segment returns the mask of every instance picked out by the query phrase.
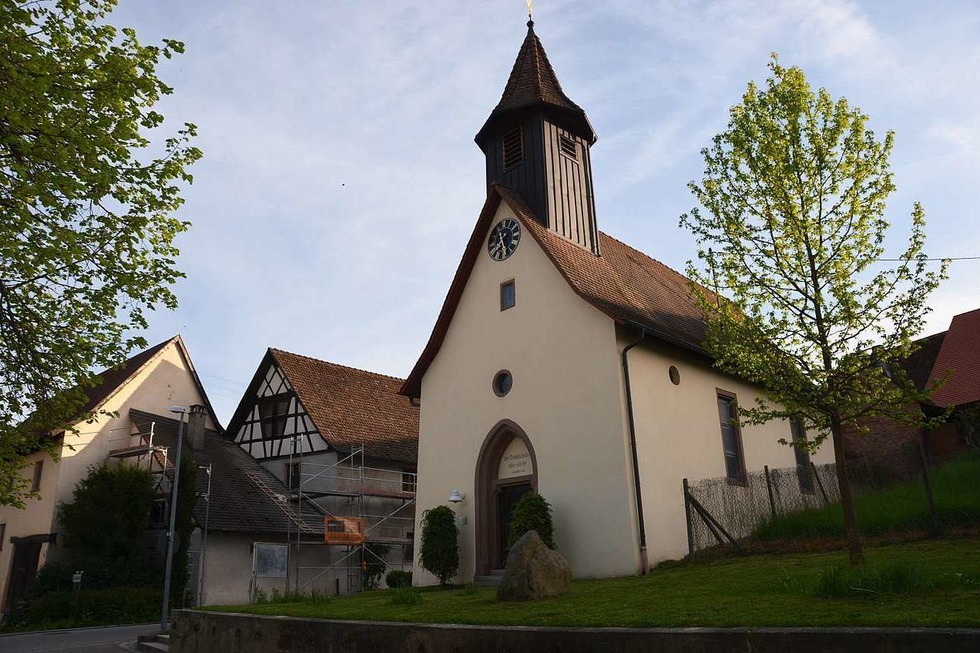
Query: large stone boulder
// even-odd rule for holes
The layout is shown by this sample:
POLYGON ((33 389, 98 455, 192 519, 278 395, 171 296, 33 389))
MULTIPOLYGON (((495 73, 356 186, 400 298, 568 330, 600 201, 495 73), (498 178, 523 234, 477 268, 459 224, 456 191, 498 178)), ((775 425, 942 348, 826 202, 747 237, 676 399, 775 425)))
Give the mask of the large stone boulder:
POLYGON ((516 542, 508 554, 504 576, 498 588, 497 597, 498 601, 510 601, 533 600, 560 595, 569 589, 572 578, 570 567, 566 559, 560 554, 548 548, 535 531, 529 531, 516 542))

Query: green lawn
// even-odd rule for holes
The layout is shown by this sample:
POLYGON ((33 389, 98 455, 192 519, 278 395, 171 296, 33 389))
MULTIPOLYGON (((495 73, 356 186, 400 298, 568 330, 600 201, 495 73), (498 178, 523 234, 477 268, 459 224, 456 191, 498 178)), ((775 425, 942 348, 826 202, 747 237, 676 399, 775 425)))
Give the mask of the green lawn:
POLYGON ((856 578, 846 566, 845 552, 737 557, 706 562, 663 565, 644 577, 575 581, 570 592, 558 598, 528 603, 497 603, 493 589, 467 588, 421 592, 422 600, 413 606, 390 590, 314 602, 275 603, 210 609, 258 614, 339 619, 502 625, 594 626, 980 626, 980 539, 966 538, 876 547, 867 551, 869 564, 856 578))

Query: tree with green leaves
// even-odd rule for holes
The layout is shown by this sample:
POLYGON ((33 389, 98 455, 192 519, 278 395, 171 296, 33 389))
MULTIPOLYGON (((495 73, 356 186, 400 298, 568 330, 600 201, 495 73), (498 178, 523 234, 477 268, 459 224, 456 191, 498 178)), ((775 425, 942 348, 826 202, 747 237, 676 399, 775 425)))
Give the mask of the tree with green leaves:
POLYGON ((799 67, 783 68, 774 55, 765 89, 750 83, 741 103, 731 108, 729 126, 702 152, 706 166, 702 182, 688 185, 701 206, 681 217, 681 224, 696 236, 701 267, 687 266, 699 302, 708 322, 707 347, 719 368, 766 388, 768 394, 752 406, 738 406, 743 421, 757 424, 780 418, 798 418, 817 435, 808 444, 814 450, 830 435, 833 443, 851 564, 864 561, 848 480, 842 439, 845 429, 861 431, 863 419, 882 415, 905 421, 924 420, 918 405, 929 393, 916 388, 899 366, 885 363, 906 358, 929 310, 925 300, 945 277, 946 263, 931 270, 924 254, 925 226, 922 207, 916 202, 911 213, 911 232, 905 249, 891 261, 885 261, 886 199, 895 188, 889 162, 895 136, 889 131, 881 141, 867 126, 868 117, 844 99, 834 100, 824 88, 814 92, 799 67))
POLYGON ((419 560, 421 566, 439 578, 440 585, 447 585, 449 580, 456 574, 459 566, 458 529, 455 519, 455 514, 449 506, 441 505, 423 512, 419 560))
POLYGON ((147 345, 138 332, 147 326, 144 311, 157 307, 175 308, 177 299, 169 287, 182 275, 176 268, 174 238, 189 226, 174 214, 182 203, 181 186, 192 181, 187 168, 202 155, 190 142, 196 128, 189 123, 162 140, 149 140, 162 130, 163 116, 152 108, 162 96, 173 91, 155 75, 158 62, 184 50, 181 42, 167 39, 160 45, 141 45, 132 29, 118 30, 105 21, 117 0, 38 0, 0 3, 0 339, 0 505, 20 505, 29 492, 29 481, 19 473, 27 453, 43 448, 53 451, 57 440, 47 437, 76 423, 85 404, 85 389, 93 384, 93 369, 118 366, 132 348, 147 345))

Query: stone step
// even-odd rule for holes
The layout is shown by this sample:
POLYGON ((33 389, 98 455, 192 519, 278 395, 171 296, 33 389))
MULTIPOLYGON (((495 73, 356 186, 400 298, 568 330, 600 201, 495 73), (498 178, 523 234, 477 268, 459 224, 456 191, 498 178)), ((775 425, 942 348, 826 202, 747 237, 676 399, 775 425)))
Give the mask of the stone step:
POLYGON ((162 634, 160 635, 147 635, 138 637, 137 646, 137 650, 146 653, 154 653, 169 652, 170 634, 162 634))
POLYGON ((479 587, 485 587, 498 586, 502 582, 503 576, 503 571, 493 570, 489 575, 481 576, 476 576, 474 580, 474 584, 479 587))

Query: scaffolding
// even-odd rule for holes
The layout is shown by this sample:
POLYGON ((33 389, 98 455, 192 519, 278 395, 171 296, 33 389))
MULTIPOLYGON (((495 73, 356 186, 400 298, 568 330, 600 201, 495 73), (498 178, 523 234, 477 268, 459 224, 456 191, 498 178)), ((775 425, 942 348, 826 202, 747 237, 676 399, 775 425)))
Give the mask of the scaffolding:
POLYGON ((109 449, 107 457, 121 461, 135 458, 134 465, 138 467, 145 467, 155 478, 154 491, 159 494, 169 490, 163 490, 164 482, 168 480, 167 473, 171 471, 172 465, 169 459, 169 447, 158 445, 154 441, 156 423, 151 421, 149 425, 149 431, 143 432, 137 424, 132 424, 130 434, 109 439, 107 445, 109 449), (126 446, 113 449, 113 445, 126 442, 126 446))
POLYGON ((295 557, 293 587, 296 591, 308 591, 330 574, 335 578, 335 593, 340 593, 340 577, 346 577, 345 589, 348 594, 363 591, 368 568, 387 570, 412 568, 415 494, 417 476, 416 472, 369 466, 365 463, 365 449, 362 444, 339 456, 336 462, 327 464, 304 460, 302 455, 290 455, 287 483, 290 487, 290 496, 305 526, 309 520, 323 521, 322 538, 310 538, 299 525, 286 536, 295 557), (303 564, 310 559, 310 547, 328 547, 331 552, 337 551, 341 557, 328 564, 303 564))

